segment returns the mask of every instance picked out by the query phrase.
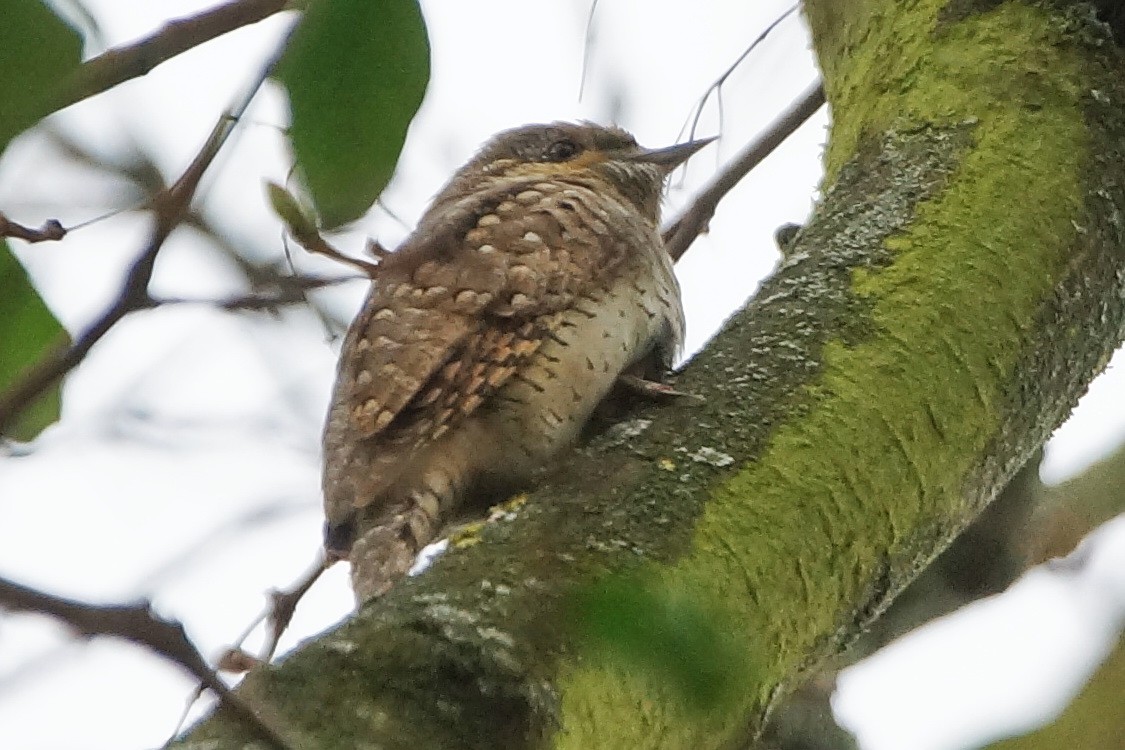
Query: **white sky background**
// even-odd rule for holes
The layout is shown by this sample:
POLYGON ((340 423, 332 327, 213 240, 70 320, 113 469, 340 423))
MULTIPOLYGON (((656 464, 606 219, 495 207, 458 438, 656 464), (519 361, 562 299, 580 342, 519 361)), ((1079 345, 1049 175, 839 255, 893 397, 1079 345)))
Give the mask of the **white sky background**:
MULTIPOLYGON (((265 590, 290 583, 310 562, 320 541, 319 432, 338 349, 312 314, 294 309, 277 321, 265 315, 229 315, 201 306, 181 306, 130 317, 101 342, 65 386, 63 421, 43 435, 28 455, 0 456, 0 574, 60 594, 106 603, 152 597, 161 613, 181 619, 205 654, 219 653, 260 612, 265 590)), ((493 132, 526 122, 585 118, 623 125, 648 146, 672 144, 703 91, 789 3, 602 0, 598 6, 583 99, 578 100, 588 2, 424 1, 434 57, 433 80, 385 203, 411 226, 449 173, 493 132)), ((948 750, 1034 721, 1080 684, 1121 628, 1125 601, 1125 523, 1102 530, 1092 562, 1078 579, 1036 570, 1006 594, 927 628, 845 673, 836 710, 871 750, 948 750)), ((42 617, 0 615, 0 747, 16 750, 158 747, 173 727, 194 685, 175 669, 140 650, 105 638, 80 644, 42 617)), ((139 143, 172 179, 187 165, 220 114, 253 76, 288 21, 273 19, 216 40, 57 118, 60 126, 98 153, 119 154, 139 143)), ((827 116, 822 110, 726 199, 710 229, 678 267, 689 320, 689 349, 695 350, 755 288, 777 259, 771 232, 782 223, 803 220, 814 199, 827 116)), ((281 258, 280 228, 263 201, 263 180, 284 181, 289 164, 277 126, 285 123, 283 98, 267 88, 204 184, 202 205, 246 255, 264 260, 281 258)), ((722 140, 691 162, 684 186, 671 190, 669 212, 788 105, 816 77, 806 33, 792 16, 733 74, 724 91, 722 140)), ((61 243, 16 248, 54 310, 70 331, 81 331, 107 304, 148 231, 144 216, 124 214, 76 232, 61 243)), ((113 184, 60 161, 32 134, 0 160, 0 208, 27 225, 55 216, 68 225, 122 206, 113 184)), ((1045 479, 1060 480, 1112 449, 1125 435, 1125 365, 1111 366, 1047 450, 1045 479)), ((242 291, 237 272, 183 229, 162 250, 152 289, 157 294, 209 299, 242 291)), ((110 44, 127 42, 210 2, 90 0, 110 44)), ((352 605, 341 565, 305 599, 284 646, 340 620, 352 605)), ((356 250, 368 234, 394 246, 408 230, 376 209, 339 243, 356 250)), ((346 319, 358 306, 364 286, 358 282, 318 296, 346 319)), ((298 268, 328 274, 340 269, 296 250, 298 268)), ((719 133, 714 101, 706 108, 700 134, 719 133)))

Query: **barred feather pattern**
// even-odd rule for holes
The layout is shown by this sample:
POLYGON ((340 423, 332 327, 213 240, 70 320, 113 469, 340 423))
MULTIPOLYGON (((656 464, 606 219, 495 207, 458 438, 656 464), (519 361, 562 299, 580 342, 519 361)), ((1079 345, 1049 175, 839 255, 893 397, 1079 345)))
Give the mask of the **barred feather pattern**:
POLYGON ((324 437, 326 542, 330 553, 351 560, 353 586, 360 601, 385 593, 409 568, 418 550, 432 540, 469 491, 481 486, 509 487, 526 482, 575 440, 592 412, 624 370, 658 349, 664 357, 678 350, 684 327, 678 287, 657 230, 658 216, 646 216, 626 199, 577 174, 571 180, 516 177, 489 179, 469 195, 435 204, 403 247, 382 261, 367 298, 345 340, 324 437))

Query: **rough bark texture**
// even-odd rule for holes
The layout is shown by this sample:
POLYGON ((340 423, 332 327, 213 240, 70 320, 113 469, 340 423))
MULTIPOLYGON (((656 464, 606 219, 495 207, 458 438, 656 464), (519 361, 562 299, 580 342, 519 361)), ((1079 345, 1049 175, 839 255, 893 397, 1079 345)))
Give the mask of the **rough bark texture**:
MULTIPOLYGON (((483 526, 433 567, 275 666, 251 675, 240 691, 301 748, 735 748, 758 734, 770 704, 825 658, 839 651, 988 503, 1068 412, 1125 334, 1125 103, 1119 52, 1102 26, 1081 17, 1022 2, 958 3, 954 13, 940 0, 807 0, 806 6, 834 115, 823 200, 774 277, 683 374, 678 386, 707 399, 647 410, 579 450, 559 475, 503 520, 483 526), (730 640, 724 675, 735 687, 733 698, 695 709, 655 670, 633 667, 575 637, 570 595, 579 587, 612 573, 636 573, 656 595, 688 602, 730 640)), ((194 730, 183 747, 243 748, 249 735, 219 714, 194 730)))
MULTIPOLYGON (((822 670, 772 711, 763 739, 764 745, 772 750, 842 750, 855 744, 849 733, 836 725, 830 706, 838 672, 922 624, 954 611, 974 601, 1004 590, 1033 565, 1070 554, 1087 534, 1125 510, 1125 497, 1118 488, 1125 487, 1125 444, 1111 455, 1060 485, 1048 486, 1039 481, 1039 455, 1033 456, 1003 491, 893 602, 889 608, 845 653, 823 665, 822 670)), ((1043 734, 1061 743, 1059 747, 1108 747, 1107 743, 1083 742, 1066 744, 1066 732, 1049 730, 1043 734)), ((1088 703, 1074 709, 1083 722, 1100 704, 1088 703)), ((1100 718, 1092 726, 1103 732, 1106 721, 1100 718)), ((1125 674, 1107 665, 1111 675, 1125 674)), ((1112 726, 1121 722, 1112 711, 1112 726)), ((1108 689, 1099 694, 1110 696, 1108 689)))
POLYGON ((772 710, 761 744, 771 750, 842 750, 856 747, 854 738, 835 723, 830 704, 839 670, 862 659, 918 626, 955 610, 974 600, 1006 589, 1026 567, 1028 519, 1045 494, 1045 488, 1039 480, 1039 453, 1029 460, 1008 485, 962 533, 916 578, 894 600, 886 612, 871 625, 849 649, 821 666, 820 671, 772 710))

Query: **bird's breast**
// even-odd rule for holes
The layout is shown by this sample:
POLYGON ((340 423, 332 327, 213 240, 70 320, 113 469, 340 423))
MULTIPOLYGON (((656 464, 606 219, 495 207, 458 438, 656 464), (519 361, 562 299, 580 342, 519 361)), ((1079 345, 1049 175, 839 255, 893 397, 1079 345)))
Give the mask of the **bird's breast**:
POLYGON ((575 441, 597 405, 606 396, 622 372, 650 352, 661 336, 671 340, 663 343, 677 349, 682 338, 683 320, 678 288, 667 256, 658 245, 659 255, 637 255, 610 284, 583 296, 574 306, 539 320, 549 333, 534 357, 494 395, 491 408, 481 415, 500 444, 501 465, 494 468, 496 473, 527 477, 544 466, 546 462, 575 441))

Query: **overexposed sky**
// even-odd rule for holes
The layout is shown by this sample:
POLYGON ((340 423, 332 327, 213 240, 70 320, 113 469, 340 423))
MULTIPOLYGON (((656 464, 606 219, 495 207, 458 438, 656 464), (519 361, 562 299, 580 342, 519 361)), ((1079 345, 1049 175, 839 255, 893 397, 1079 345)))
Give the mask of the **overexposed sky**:
MULTIPOLYGON (((204 306, 177 306, 130 317, 100 343, 65 386, 63 418, 24 455, 0 457, 0 574, 52 592, 107 603, 151 596, 160 612, 181 619, 205 654, 221 652, 263 608, 265 590, 289 583, 308 565, 320 543, 319 434, 339 346, 310 312, 294 308, 281 316, 224 314, 204 306)), ((772 0, 755 3, 600 0, 586 50, 589 1, 427 0, 423 4, 434 54, 432 83, 385 201, 401 222, 376 208, 338 243, 357 251, 369 234, 391 247, 403 238, 450 172, 492 133, 521 123, 559 119, 613 120, 653 147, 673 143, 705 90, 789 4, 772 0)), ((946 750, 995 730, 998 716, 1012 728, 1042 709, 1029 698, 1014 707, 987 702, 1019 687, 1049 701, 1048 686, 1067 683, 1058 671, 1017 672, 1020 653, 992 665, 965 645, 1019 627, 1032 649, 1058 655, 1056 669, 1089 666, 1107 632, 1120 628, 1121 566, 1102 565, 1083 586, 1064 585, 1045 573, 1028 576, 1006 606, 1002 597, 974 607, 955 627, 936 623, 913 648, 906 641, 855 669, 844 682, 836 708, 872 750, 946 750), (958 668, 982 689, 973 714, 956 699, 965 686, 937 673, 958 668), (1036 613, 1046 608, 1073 626, 1057 627, 1036 613), (904 673, 921 682, 904 692, 904 673)), ((0 616, 0 747, 25 750, 157 747, 172 729, 194 685, 175 670, 136 648, 106 639, 80 644, 47 620, 30 616, 0 616)), ((113 155, 141 147, 171 180, 189 163, 219 115, 246 86, 291 19, 280 16, 215 41, 56 118, 58 126, 97 153, 113 155)), ((750 295, 777 259, 772 230, 807 215, 815 198, 828 115, 822 110, 728 197, 705 235, 678 266, 689 322, 689 351, 695 350, 750 295)), ((694 161, 669 192, 669 213, 803 91, 816 74, 803 25, 793 15, 730 77, 722 96, 722 129, 715 98, 704 109, 699 133, 723 138, 694 161)), ((284 181, 290 165, 280 128, 286 119, 283 96, 271 86, 261 93, 205 184, 200 204, 244 255, 264 260, 282 258, 281 229, 262 197, 264 180, 284 181)), ((146 235, 147 218, 126 213, 84 228, 59 243, 16 248, 57 316, 72 331, 80 331, 104 308, 146 235)), ((122 206, 114 184, 60 159, 32 132, 0 159, 0 209, 26 224, 57 217, 68 225, 122 206)), ((1045 476, 1057 481, 1125 439, 1125 365, 1112 365, 1048 449, 1045 476)), ((238 273, 191 230, 180 230, 162 252, 152 287, 156 294, 210 299, 242 291, 238 273)), ((209 2, 89 0, 110 44, 124 43, 209 2)), ((342 618, 352 605, 341 565, 308 595, 284 644, 291 645, 342 618)), ((365 288, 357 282, 315 296, 343 319, 354 313, 365 288)), ((1099 544, 1107 559, 1120 559, 1125 537, 1119 523, 1099 544)), ((294 253, 300 270, 336 274, 337 266, 294 253)))

